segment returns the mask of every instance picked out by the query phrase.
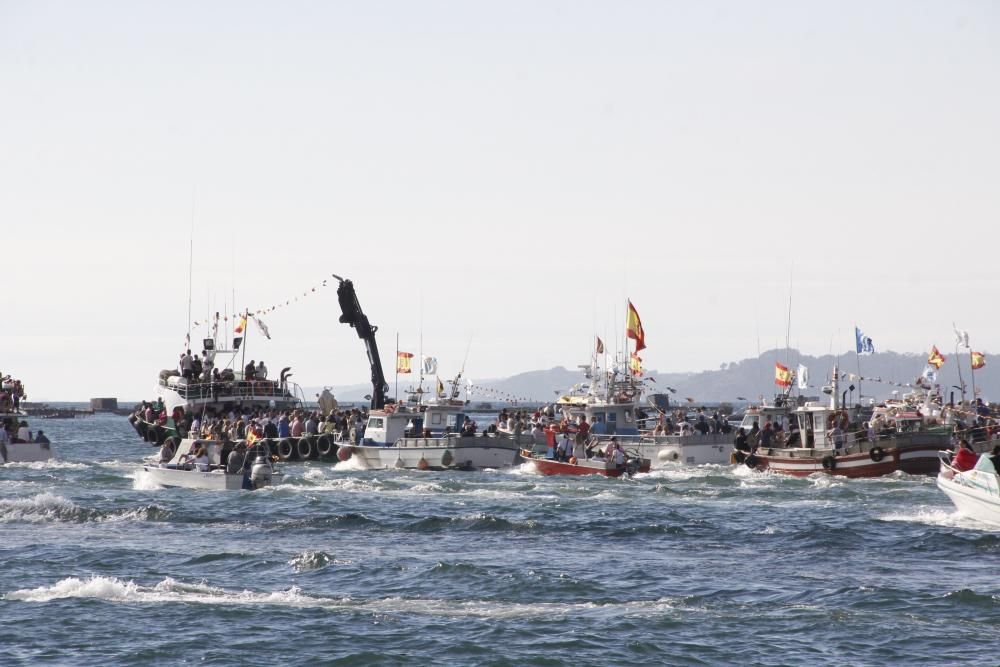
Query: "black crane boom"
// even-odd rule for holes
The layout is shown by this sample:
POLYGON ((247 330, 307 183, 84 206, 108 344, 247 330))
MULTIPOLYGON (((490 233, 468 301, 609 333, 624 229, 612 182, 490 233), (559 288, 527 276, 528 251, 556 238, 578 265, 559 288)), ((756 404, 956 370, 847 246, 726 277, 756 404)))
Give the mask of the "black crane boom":
POLYGON ((371 370, 371 380, 373 388, 370 405, 372 409, 380 409, 385 406, 388 389, 388 385, 385 379, 375 337, 378 327, 371 325, 367 317, 361 309, 352 281, 333 275, 339 282, 337 293, 339 303, 342 313, 338 321, 349 325, 356 330, 357 334, 365 343, 367 353, 371 370))

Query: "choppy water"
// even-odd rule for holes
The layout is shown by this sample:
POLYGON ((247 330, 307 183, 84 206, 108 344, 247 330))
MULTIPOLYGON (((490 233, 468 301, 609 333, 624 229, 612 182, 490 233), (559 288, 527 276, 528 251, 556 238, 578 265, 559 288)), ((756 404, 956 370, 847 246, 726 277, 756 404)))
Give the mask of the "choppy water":
POLYGON ((141 457, 151 452, 120 417, 100 416, 81 420, 38 422, 52 438, 60 461, 0 467, 0 664, 413 664, 419 665, 798 664, 994 664, 1000 613, 1000 533, 958 516, 930 478, 902 476, 876 480, 793 479, 722 467, 676 469, 628 480, 543 478, 527 470, 463 473, 333 470, 328 463, 288 465, 282 485, 258 492, 219 493, 147 488, 136 474, 141 457))

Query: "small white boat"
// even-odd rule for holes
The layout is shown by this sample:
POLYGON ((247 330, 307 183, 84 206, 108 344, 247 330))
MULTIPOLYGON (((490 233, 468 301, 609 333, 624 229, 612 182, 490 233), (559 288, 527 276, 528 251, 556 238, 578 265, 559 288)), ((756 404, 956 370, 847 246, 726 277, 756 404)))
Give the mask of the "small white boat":
POLYGON ((0 441, 0 464, 11 463, 39 462, 49 460, 53 457, 51 443, 46 437, 42 436, 40 439, 36 436, 29 440, 16 437, 27 425, 24 412, 18 411, 0 411, 0 427, 8 431, 8 440, 6 444, 0 441))
POLYGON ((160 486, 210 490, 252 490, 269 486, 274 478, 281 475, 273 469, 269 449, 259 444, 247 447, 242 443, 223 443, 215 441, 184 439, 174 451, 164 444, 160 462, 143 464, 143 470, 148 480, 160 486), (190 462, 198 446, 205 447, 210 462, 202 469, 190 462))
POLYGON ((967 471, 959 471, 951 466, 947 451, 939 453, 940 471, 937 478, 937 485, 946 494, 961 513, 974 519, 1000 527, 1000 478, 988 454, 981 454, 975 468, 967 471))

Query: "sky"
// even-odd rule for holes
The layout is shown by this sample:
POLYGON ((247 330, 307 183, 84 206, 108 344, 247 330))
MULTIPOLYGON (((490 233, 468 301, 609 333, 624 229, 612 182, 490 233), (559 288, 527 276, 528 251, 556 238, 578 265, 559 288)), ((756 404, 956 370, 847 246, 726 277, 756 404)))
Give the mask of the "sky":
POLYGON ((998 276, 992 258, 1000 240, 1000 8, 993 2, 379 2, 0 2, 0 223, 5 283, 0 341, 0 371, 22 377, 33 400, 151 397, 159 369, 174 367, 188 330, 189 288, 194 321, 215 310, 258 309, 301 298, 263 317, 273 338, 265 342, 251 329, 247 353, 309 386, 360 383, 370 377, 363 344, 338 318, 335 292, 321 286, 333 273, 353 280, 390 372, 397 331, 402 349, 437 356, 442 373, 484 378, 587 362, 595 334, 620 350, 626 299, 635 303, 646 331, 645 367, 665 372, 711 369, 786 343, 813 355, 852 349, 856 323, 884 350, 912 352, 953 345, 952 322, 969 331, 974 349, 999 350, 998 276))

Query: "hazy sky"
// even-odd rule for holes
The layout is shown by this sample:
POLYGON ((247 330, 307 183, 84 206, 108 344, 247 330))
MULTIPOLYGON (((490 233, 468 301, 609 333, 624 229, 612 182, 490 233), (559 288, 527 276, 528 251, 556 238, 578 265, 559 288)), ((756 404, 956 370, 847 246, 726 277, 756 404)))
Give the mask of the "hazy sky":
MULTIPOLYGON (((0 369, 24 378, 34 399, 149 398, 159 369, 174 366, 188 325, 188 242, 194 220, 194 319, 233 300, 251 309, 285 301, 336 273, 354 279, 391 371, 395 332, 408 350, 436 355, 446 376, 460 366, 470 343, 466 373, 481 378, 586 361, 595 331, 613 345, 621 330, 626 296, 637 305, 647 332, 646 367, 666 371, 711 369, 784 342, 790 278, 793 274, 791 344, 811 354, 851 349, 855 321, 884 349, 915 352, 953 346, 952 320, 970 331, 975 349, 1000 350, 995 257, 1000 239, 1000 6, 993 2, 532 2, 0 2, 0 215, 4 250, 0 369)), ((331 288, 265 318, 274 340, 250 339, 251 355, 275 369, 290 364, 304 385, 347 384, 369 378, 362 342, 338 318, 335 293, 331 288)))

